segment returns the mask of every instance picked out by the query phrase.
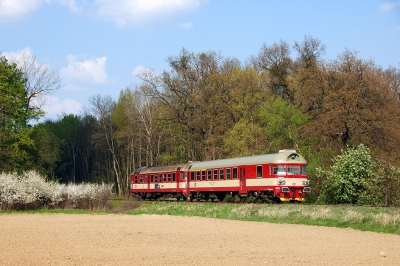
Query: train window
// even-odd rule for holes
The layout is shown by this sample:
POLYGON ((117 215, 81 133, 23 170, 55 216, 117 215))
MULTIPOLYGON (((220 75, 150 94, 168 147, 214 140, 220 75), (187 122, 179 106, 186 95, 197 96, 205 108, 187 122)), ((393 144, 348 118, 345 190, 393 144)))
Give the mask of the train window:
POLYGON ((171 182, 171 173, 168 173, 168 182, 171 182))
POLYGON ((296 175, 300 174, 300 167, 296 165, 292 165, 288 166, 288 174, 292 174, 296 175))
POLYGON ((175 182, 176 180, 176 173, 174 173, 176 172, 172 173, 172 182, 175 182))
POLYGON ((223 180, 224 180, 224 169, 219 169, 220 178, 218 179, 223 180))
POLYGON ((226 179, 229 180, 231 179, 231 168, 227 168, 226 171, 226 179))
POLYGON ((301 174, 306 175, 307 173, 307 168, 304 164, 302 167, 301 165, 301 174))
POLYGON ((150 182, 153 183, 154 181, 154 175, 152 173, 150 177, 150 182))
POLYGON ((194 181, 195 179, 195 172, 190 172, 191 181, 194 181))
POLYGON ((143 183, 143 175, 140 175, 140 183, 143 183))
POLYGON ((204 170, 202 171, 201 172, 203 182, 205 179, 205 175, 206 173, 205 172, 207 171, 204 170))
POLYGON ((158 177, 157 173, 154 177, 154 182, 157 183, 158 183, 158 177))
POLYGON ((184 172, 182 178, 182 180, 187 180, 187 174, 188 176, 187 172, 184 172))
POLYGON ((197 179, 196 177, 197 181, 200 181, 200 171, 197 171, 196 174, 197 179))
POLYGON ((166 183, 167 181, 167 174, 164 173, 163 176, 163 182, 166 183))
POLYGON ((273 172, 274 174, 281 175, 285 175, 286 173, 286 166, 284 165, 274 165, 273 168, 274 169, 273 172))
POLYGON ((262 178, 262 169, 263 169, 262 165, 257 165, 257 178, 262 178))
POLYGON ((215 169, 213 171, 213 178, 214 180, 218 180, 218 171, 219 170, 215 169))
POLYGON ((136 175, 134 178, 134 183, 137 184, 138 182, 138 177, 136 175))
POLYGON ((233 179, 237 179, 238 177, 238 173, 237 168, 233 168, 233 179))
POLYGON ((211 180, 212 177, 211 170, 207 170, 207 180, 211 180))

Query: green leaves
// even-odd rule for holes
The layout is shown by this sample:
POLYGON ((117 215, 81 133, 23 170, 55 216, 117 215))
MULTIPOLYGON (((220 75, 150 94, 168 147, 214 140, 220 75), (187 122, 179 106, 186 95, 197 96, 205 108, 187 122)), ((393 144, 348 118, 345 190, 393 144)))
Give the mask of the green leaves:
POLYGON ((373 174, 374 166, 373 161, 368 148, 361 143, 356 149, 352 148, 349 148, 340 155, 336 156, 333 160, 333 164, 330 168, 330 170, 322 170, 321 168, 317 169, 317 174, 325 180, 325 182, 320 200, 327 202, 325 203, 353 204, 357 203, 360 195, 365 189, 365 185, 367 181, 373 174))

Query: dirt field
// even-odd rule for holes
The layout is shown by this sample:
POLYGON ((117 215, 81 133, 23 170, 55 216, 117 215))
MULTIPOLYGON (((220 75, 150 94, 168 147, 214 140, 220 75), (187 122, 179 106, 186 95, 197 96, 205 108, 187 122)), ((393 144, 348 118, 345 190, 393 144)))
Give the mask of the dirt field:
POLYGON ((350 229, 340 229, 309 226, 233 221, 191 217, 156 216, 102 215, 31 214, 2 214, 0 218, 0 265, 268 265, 400 265, 400 236, 357 231, 350 229))

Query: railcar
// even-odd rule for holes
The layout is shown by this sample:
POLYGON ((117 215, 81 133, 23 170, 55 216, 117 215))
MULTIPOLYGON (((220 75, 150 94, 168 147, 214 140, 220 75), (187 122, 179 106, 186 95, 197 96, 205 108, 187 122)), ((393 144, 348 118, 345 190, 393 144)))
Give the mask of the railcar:
POLYGON ((164 197, 188 200, 209 200, 213 201, 217 199, 221 201, 228 197, 250 197, 264 201, 304 201, 307 195, 311 191, 307 177, 307 162, 302 155, 298 154, 295 150, 280 150, 279 153, 199 162, 190 162, 173 166, 139 167, 131 176, 131 184, 130 191, 134 197, 141 199, 157 199, 164 197))

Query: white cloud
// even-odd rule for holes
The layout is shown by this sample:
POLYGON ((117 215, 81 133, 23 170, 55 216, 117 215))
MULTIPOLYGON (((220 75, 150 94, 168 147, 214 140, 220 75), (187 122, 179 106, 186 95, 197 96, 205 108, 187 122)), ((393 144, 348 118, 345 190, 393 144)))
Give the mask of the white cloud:
POLYGON ((78 61, 74 55, 68 55, 68 66, 60 70, 61 76, 66 80, 78 81, 81 82, 99 84, 105 84, 109 81, 108 79, 108 75, 105 69, 107 57, 96 58, 82 61, 78 61))
POLYGON ((136 77, 143 76, 141 77, 147 76, 147 77, 151 76, 155 76, 155 73, 153 69, 145 68, 144 66, 140 65, 139 65, 132 71, 132 75, 136 77))
POLYGON ((379 6, 379 10, 383 12, 387 12, 400 7, 400 1, 396 1, 398 2, 386 2, 382 4, 379 6))
POLYGON ((145 71, 146 69, 144 66, 140 65, 135 68, 134 69, 132 72, 132 75, 135 76, 136 76, 141 73, 145 71))
POLYGON ((52 96, 48 96, 47 99, 45 106, 43 108, 46 113, 46 118, 55 119, 58 117, 56 116, 63 114, 63 113, 68 114, 73 114, 78 115, 82 112, 83 108, 83 107, 82 103, 72 99, 65 99, 61 100, 57 97, 52 96))
POLYGON ((78 12, 81 8, 76 2, 75 0, 58 0, 59 3, 69 8, 71 11, 78 12))
POLYGON ((187 22, 189 23, 185 23, 179 24, 180 27, 185 29, 189 29, 193 27, 193 23, 191 22, 187 22))
POLYGON ((34 57, 33 56, 32 50, 28 47, 26 47, 20 50, 15 51, 17 52, 3 52, 2 55, 4 55, 7 59, 8 60, 16 62, 20 62, 24 56, 34 57))
POLYGON ((45 2, 50 2, 47 0, 0 0, 0 21, 7 21, 20 18, 31 12, 35 10, 42 4, 45 2))
POLYGON ((209 0, 123 0, 119 1, 109 0, 96 0, 94 5, 98 7, 96 14, 110 20, 119 26, 123 26, 130 23, 135 24, 141 24, 147 22, 156 21, 173 15, 180 12, 189 12, 198 8, 203 2, 207 2, 209 0))

